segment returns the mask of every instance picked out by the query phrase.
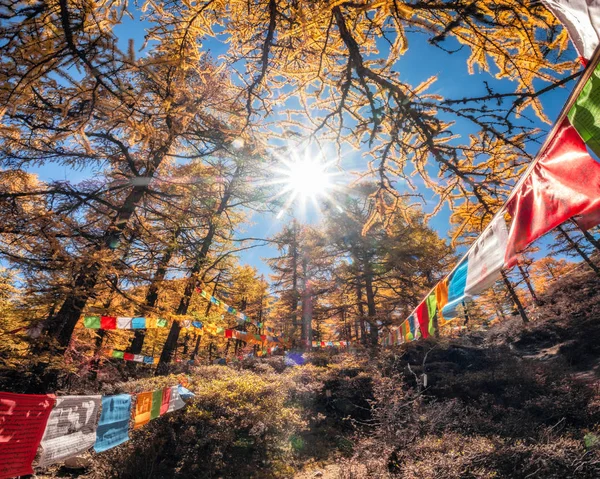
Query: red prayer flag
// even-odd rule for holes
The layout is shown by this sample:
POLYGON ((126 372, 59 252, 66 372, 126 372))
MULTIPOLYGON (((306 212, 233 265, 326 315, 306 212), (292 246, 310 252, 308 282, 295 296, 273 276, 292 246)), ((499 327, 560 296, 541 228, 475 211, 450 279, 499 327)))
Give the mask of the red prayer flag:
POLYGON ((116 317, 106 316, 101 316, 101 329, 116 329, 117 325, 117 319, 116 317))
POLYGON ((228 338, 232 338, 233 336, 233 330, 229 329, 226 329, 225 332, 225 337, 228 338))
POLYGON ((54 396, 49 395, 16 394, 0 392, 0 478, 7 478, 17 476, 33 474, 32 464, 46 428, 47 421, 56 401, 54 396))
POLYGON ((429 336, 428 328, 429 330, 429 317, 427 305, 426 301, 424 301, 415 309, 415 314, 417 318, 421 333, 421 334, 424 339, 429 336))
POLYGON ((134 354, 130 353, 124 353, 124 359, 127 360, 133 361, 134 359, 134 354))
POLYGON ((171 396, 171 391, 172 391, 171 387, 165 387, 162 391, 162 400, 160 410, 160 415, 167 413, 169 407, 171 396))
POLYGON ((565 119, 547 148, 517 192, 507 204, 507 208, 512 217, 505 260, 506 267, 512 267, 516 262, 516 254, 532 242, 568 219, 576 215, 591 215, 600 210, 600 163, 596 162, 588 153, 585 144, 573 126, 565 119))

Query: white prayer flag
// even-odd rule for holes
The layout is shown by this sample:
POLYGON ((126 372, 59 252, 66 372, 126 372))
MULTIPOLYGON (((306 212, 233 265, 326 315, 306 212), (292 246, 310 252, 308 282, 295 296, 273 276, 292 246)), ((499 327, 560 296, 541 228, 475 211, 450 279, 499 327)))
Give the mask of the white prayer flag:
POLYGON ((134 355, 133 361, 138 362, 144 362, 144 356, 142 355, 136 355, 138 354, 134 355))
POLYGON ((508 231, 504 217, 500 215, 493 220, 485 231, 477 240, 474 246, 470 251, 468 257, 468 266, 466 283, 465 288, 465 296, 475 296, 493 285, 499 278, 500 272, 504 265, 504 261, 508 238, 508 231))
POLYGON ((171 389, 171 393, 169 402, 169 406, 167 412, 172 412, 181 408, 185 407, 185 403, 181 397, 179 391, 178 386, 172 386, 171 389))
POLYGON ((571 39, 574 44, 579 56, 587 60, 591 59, 599 42, 600 36, 600 0, 542 0, 547 7, 566 28, 571 39))
POLYGON ((96 432, 101 401, 101 395, 92 396, 65 396, 57 398, 56 404, 49 417, 44 435, 40 444, 37 463, 38 467, 45 467, 54 463, 63 461, 68 458, 78 455, 93 446, 96 440, 96 432))
POLYGON ((132 329, 132 317, 117 317, 117 329, 132 329))

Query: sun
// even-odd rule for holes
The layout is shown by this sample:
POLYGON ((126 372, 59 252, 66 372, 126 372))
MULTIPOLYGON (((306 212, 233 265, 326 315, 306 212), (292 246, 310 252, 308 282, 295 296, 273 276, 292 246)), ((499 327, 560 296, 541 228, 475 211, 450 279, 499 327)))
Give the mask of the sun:
POLYGON ((335 161, 327 162, 319 155, 312 155, 307 149, 302 155, 292 154, 288 160, 280 158, 281 166, 274 170, 275 178, 271 183, 283 186, 277 197, 286 197, 284 206, 277 216, 281 217, 288 209, 300 207, 304 212, 309 202, 319 211, 320 207, 319 203, 327 200, 332 201, 331 194, 336 187, 335 178, 339 173, 334 170, 335 161))

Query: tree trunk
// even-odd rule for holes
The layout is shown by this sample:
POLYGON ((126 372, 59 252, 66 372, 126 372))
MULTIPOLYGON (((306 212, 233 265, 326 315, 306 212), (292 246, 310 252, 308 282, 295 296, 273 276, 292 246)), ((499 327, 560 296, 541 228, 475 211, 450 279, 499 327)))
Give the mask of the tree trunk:
POLYGON ((357 305, 359 314, 360 328, 361 344, 366 345, 366 339, 367 341, 366 333, 365 316, 364 305, 362 297, 362 286, 358 277, 356 279, 356 283, 357 305))
POLYGON ((377 346, 378 342, 378 328, 376 322, 376 308, 374 291, 373 286, 373 275, 370 264, 369 264, 367 259, 364 263, 365 279, 365 289, 367 301, 368 322, 370 326, 370 340, 372 346, 377 346))
POLYGON ((310 282, 307 278, 308 268, 308 262, 306 258, 302 258, 303 282, 302 305, 302 322, 301 341, 305 350, 309 350, 312 344, 312 295, 310 282))
POLYGON ((526 285, 526 286, 530 293, 536 306, 540 306, 540 302, 534 289, 529 278, 529 273, 526 272, 518 262, 517 266, 526 285))
POLYGON ((290 307, 291 311, 291 318, 292 330, 290 335, 293 339, 296 338, 298 325, 297 311, 298 309, 298 276, 297 272, 298 264, 297 230, 297 223, 295 217, 292 224, 293 232, 293 237, 290 251, 292 263, 291 269, 292 271, 292 295, 290 307))
MULTIPOLYGON (((197 286, 199 273, 204 265, 217 230, 216 221, 226 209, 232 194, 234 185, 240 172, 239 165, 235 171, 232 178, 213 217, 211 218, 207 234, 204 239, 201 247, 186 283, 183 295, 176 311, 176 315, 187 315, 192 296, 197 286)), ((176 349, 181 327, 177 321, 173 321, 166 341, 163 347, 156 371, 156 375, 164 375, 168 373, 168 366, 172 359, 173 354, 176 349)))
POLYGON ((506 275, 505 271, 501 271, 502 278, 511 298, 519 313, 524 323, 528 323, 529 321, 527 315, 523 306, 513 286, 510 281, 506 275))
MULTIPOLYGON (((158 299, 159 288, 165 278, 169 264, 177 247, 177 239, 180 233, 178 228, 174 234, 173 242, 167 248, 159 263, 150 285, 146 293, 144 304, 140 309, 139 314, 146 315, 154 309, 157 303, 158 299)), ((134 331, 134 336, 130 344, 128 351, 134 354, 140 354, 143 346, 147 330, 139 329, 134 331)))
POLYGON ((571 219, 571 220, 575 226, 579 229, 587 240, 594 246, 597 251, 600 251, 600 242, 587 230, 579 226, 579 224, 573 219, 571 219))
POLYGON ((570 237, 566 231, 562 226, 558 226, 557 229, 562 235, 572 248, 577 252, 596 274, 596 275, 600 276, 600 270, 591 260, 588 256, 578 244, 570 237))
MULTIPOLYGON (((88 300, 92 295, 103 269, 103 263, 97 259, 90 263, 82 265, 74 281, 73 288, 66 298, 60 309, 47 325, 46 329, 51 337, 57 339, 59 350, 64 352, 68 346, 74 329, 88 300)), ((101 241, 91 250, 91 258, 100 258, 112 255, 115 241, 118 241, 135 210, 148 191, 148 183, 141 185, 136 185, 128 195, 116 216, 111 222, 104 234, 101 241)), ((171 131, 165 144, 155 152, 145 174, 148 179, 152 178, 168 152, 175 139, 171 131)))

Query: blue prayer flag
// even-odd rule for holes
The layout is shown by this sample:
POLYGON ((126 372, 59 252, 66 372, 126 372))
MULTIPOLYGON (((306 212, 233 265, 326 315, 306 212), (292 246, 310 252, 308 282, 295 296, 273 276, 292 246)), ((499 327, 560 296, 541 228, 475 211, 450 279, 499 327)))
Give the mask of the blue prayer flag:
POLYGON ((144 317, 135 317, 133 318, 132 319, 132 329, 145 329, 146 327, 146 318, 144 317))
POLYGON ((95 452, 102 452, 117 446, 129 440, 129 424, 131 413, 131 396, 127 394, 119 394, 121 395, 107 396, 102 397, 102 410, 96 433, 96 441, 94 447, 95 452))
POLYGON ((448 290, 448 303, 443 307, 442 314, 445 319, 450 319, 456 317, 457 313, 456 308, 465 298, 465 291, 468 269, 468 262, 465 258, 459 265, 450 276, 448 290))

